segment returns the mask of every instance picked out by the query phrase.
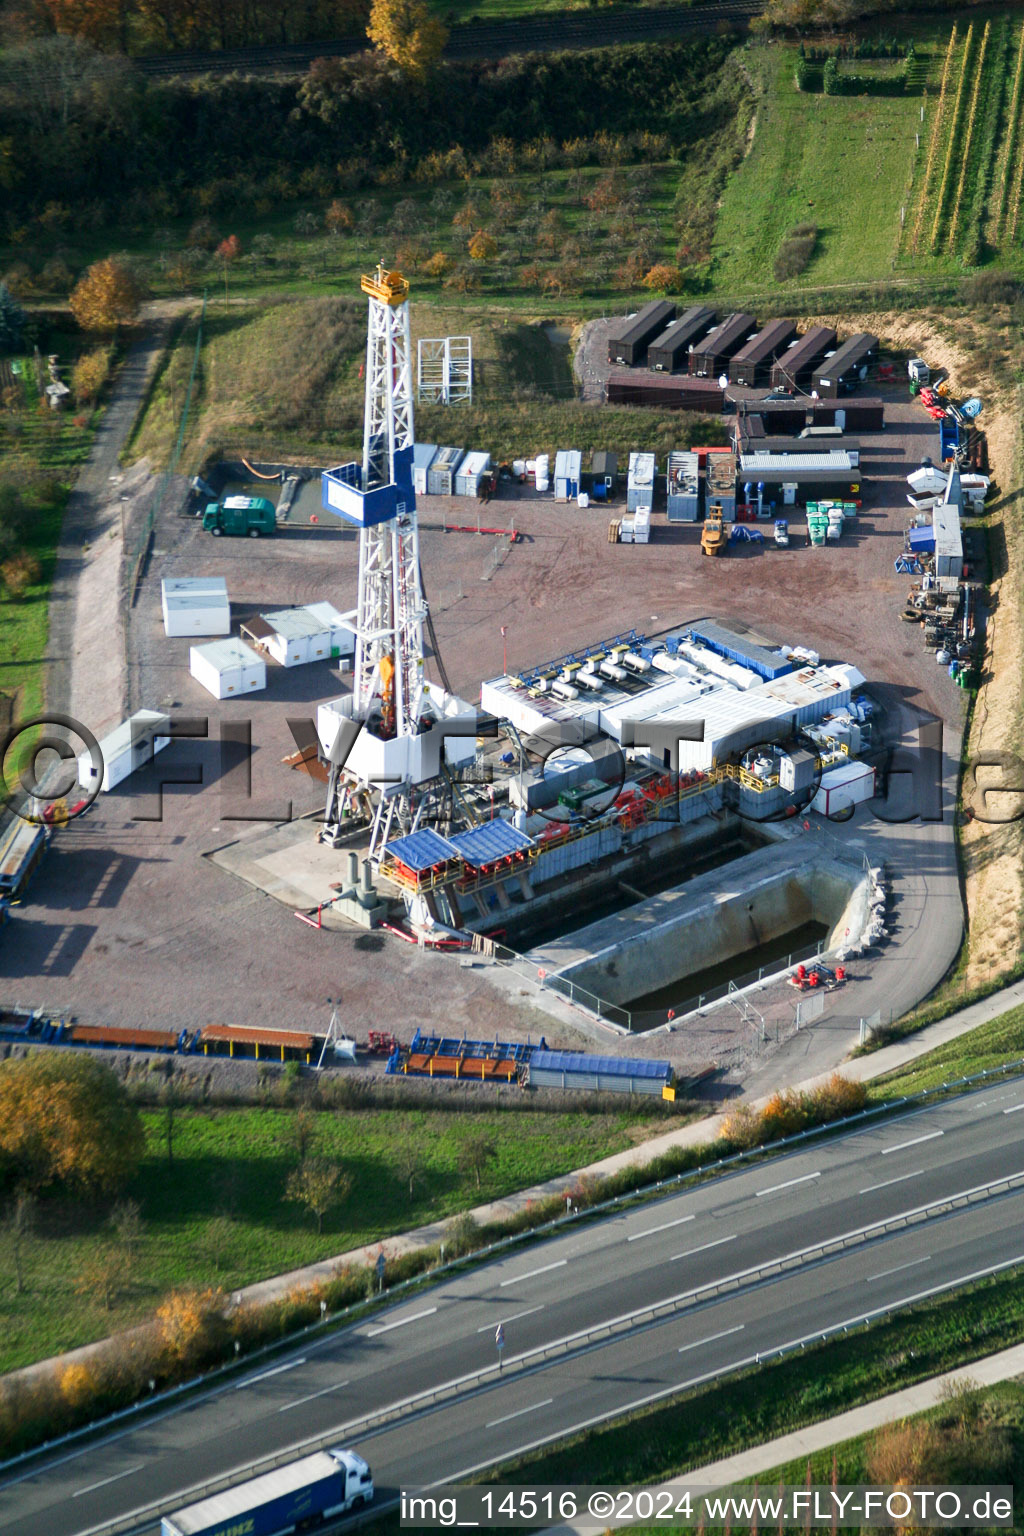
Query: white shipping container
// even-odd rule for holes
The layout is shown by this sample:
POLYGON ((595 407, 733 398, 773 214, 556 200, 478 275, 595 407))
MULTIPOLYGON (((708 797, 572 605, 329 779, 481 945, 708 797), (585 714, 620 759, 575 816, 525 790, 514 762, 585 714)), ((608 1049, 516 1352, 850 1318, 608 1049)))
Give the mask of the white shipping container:
POLYGON ((266 685, 266 663, 258 653, 238 639, 231 639, 190 648, 190 674, 217 699, 236 697, 264 689, 266 685))
POLYGON ((169 716, 161 712, 143 709, 138 711, 98 742, 102 764, 95 763, 89 750, 78 756, 78 783, 85 788, 94 788, 99 778, 101 792, 109 792, 130 775, 134 770, 148 762, 168 744, 169 716))
POLYGON ((823 774, 810 808, 823 816, 840 815, 854 806, 872 798, 875 792, 875 768, 858 761, 848 761, 842 765, 823 774))
POLYGON ((162 609, 165 634, 169 637, 229 635, 231 627, 230 608, 225 577, 205 577, 201 578, 164 578, 161 582, 162 609))

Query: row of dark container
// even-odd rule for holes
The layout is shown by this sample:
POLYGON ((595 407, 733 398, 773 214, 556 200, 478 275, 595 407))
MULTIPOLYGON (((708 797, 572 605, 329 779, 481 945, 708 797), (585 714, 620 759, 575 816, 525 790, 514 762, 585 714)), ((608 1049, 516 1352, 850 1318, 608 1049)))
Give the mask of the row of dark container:
POLYGON ((817 325, 799 338, 794 322, 777 318, 759 330, 755 315, 736 311, 719 320, 717 310, 704 306, 692 306, 676 319, 676 306, 669 300, 655 300, 643 307, 616 336, 609 339, 609 362, 633 368, 646 360, 652 372, 685 373, 696 379, 716 379, 725 373, 733 384, 756 388, 763 384, 790 389, 813 389, 822 398, 834 398, 858 388, 877 359, 878 339, 868 333, 856 333, 839 346, 835 330, 817 325))

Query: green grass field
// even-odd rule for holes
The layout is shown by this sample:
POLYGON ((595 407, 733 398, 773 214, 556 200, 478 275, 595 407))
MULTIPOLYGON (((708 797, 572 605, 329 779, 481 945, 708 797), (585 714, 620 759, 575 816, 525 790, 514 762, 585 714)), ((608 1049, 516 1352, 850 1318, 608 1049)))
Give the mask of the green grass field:
POLYGON ((395 1111, 317 1112, 314 1146, 316 1154, 339 1162, 352 1178, 351 1196, 326 1217, 320 1238, 309 1213, 284 1199, 287 1176, 299 1161, 293 1140, 295 1110, 262 1108, 177 1112, 171 1165, 166 1158, 163 1111, 147 1112, 148 1154, 128 1193, 140 1205, 144 1229, 135 1265, 108 1311, 93 1284, 81 1295, 78 1288, 91 1263, 112 1248, 104 1213, 82 1215, 56 1205, 42 1206, 38 1233, 28 1244, 26 1292, 16 1296, 14 1262, 9 1232, 0 1241, 0 1272, 2 1276, 0 1373, 103 1336, 152 1315, 163 1294, 177 1286, 221 1286, 227 1291, 450 1215, 558 1175, 635 1143, 635 1117, 623 1114, 395 1111), (473 1172, 460 1171, 459 1156, 468 1137, 482 1134, 494 1139, 496 1154, 483 1170, 479 1189, 473 1172), (401 1151, 414 1145, 419 1171, 410 1197, 401 1151))
MULTIPOLYGON (((31 354, 21 358, 22 370, 16 381, 20 399, 14 408, 0 412, 0 476, 16 484, 29 511, 29 523, 18 547, 39 563, 39 578, 16 598, 0 586, 0 692, 16 702, 12 712, 21 719, 38 712, 43 702, 48 629, 48 603, 64 507, 79 466, 88 453, 94 432, 91 412, 86 425, 78 425, 71 413, 53 413, 40 403, 31 354)), ((49 337, 54 350, 60 350, 66 362, 69 337, 49 337)))
MULTIPOLYGON (((228 447, 268 457, 290 454, 321 464, 361 450, 364 383, 359 373, 365 354, 365 311, 359 298, 294 299, 264 308, 246 302, 209 310, 203 348, 201 382, 184 442, 183 470, 192 474, 228 447)), ((566 330, 553 332, 544 317, 501 315, 485 304, 468 300, 459 308, 449 301, 411 305, 412 339, 467 333, 472 336, 475 381, 473 402, 455 409, 421 404, 415 411, 418 440, 430 442, 461 441, 486 447, 499 461, 570 443, 584 451, 648 449, 662 455, 684 440, 724 442, 721 427, 674 413, 622 407, 597 409, 576 399, 566 330)), ((133 459, 145 454, 158 466, 170 456, 192 359, 194 328, 184 327, 157 380, 127 455, 133 459)))
POLYGON ((900 213, 914 164, 920 97, 828 97, 815 92, 801 93, 793 81, 797 50, 779 46, 768 49, 747 49, 744 56, 759 94, 756 129, 750 153, 728 183, 723 196, 712 251, 712 278, 715 292, 767 291, 774 287, 772 264, 786 232, 797 224, 814 223, 820 230, 816 252, 796 288, 884 280, 892 271, 900 236, 900 213))

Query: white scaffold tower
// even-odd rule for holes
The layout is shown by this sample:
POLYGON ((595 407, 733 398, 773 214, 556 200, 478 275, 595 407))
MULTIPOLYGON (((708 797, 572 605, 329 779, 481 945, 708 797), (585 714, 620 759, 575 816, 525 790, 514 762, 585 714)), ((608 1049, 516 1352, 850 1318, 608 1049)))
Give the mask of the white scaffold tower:
POLYGON ((325 472, 322 478, 323 507, 360 528, 357 624, 352 696, 319 708, 317 725, 330 767, 323 839, 337 844, 349 815, 372 820, 370 858, 378 861, 389 837, 413 830, 432 800, 432 792, 445 778, 442 762, 442 730, 433 728, 457 704, 444 691, 425 685, 423 631, 429 618, 420 575, 416 500, 411 478, 414 437, 408 283, 402 275, 379 264, 373 274, 361 278, 361 290, 369 297, 362 465, 350 463, 325 472))

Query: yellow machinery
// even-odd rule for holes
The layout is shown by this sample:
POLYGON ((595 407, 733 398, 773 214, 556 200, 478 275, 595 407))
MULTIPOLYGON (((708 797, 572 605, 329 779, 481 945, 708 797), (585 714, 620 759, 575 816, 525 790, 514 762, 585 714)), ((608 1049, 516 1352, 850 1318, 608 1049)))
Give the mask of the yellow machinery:
POLYGON ((388 271, 379 262, 373 275, 362 275, 360 284, 362 292, 384 304, 393 307, 400 305, 408 299, 410 288, 408 281, 398 271, 388 271))
POLYGON ((701 534, 701 550, 703 556, 719 556, 724 552, 726 539, 721 506, 712 503, 707 511, 701 534))

